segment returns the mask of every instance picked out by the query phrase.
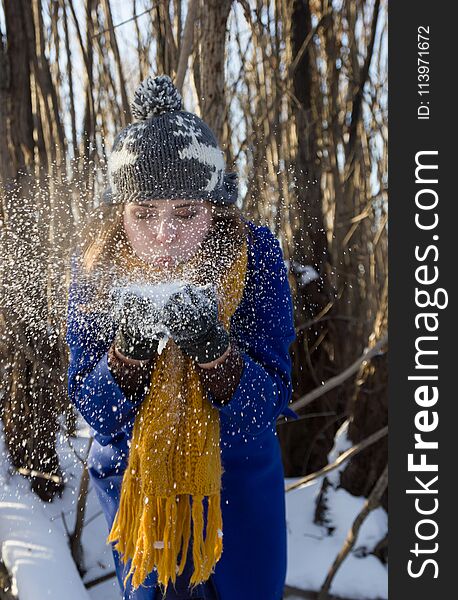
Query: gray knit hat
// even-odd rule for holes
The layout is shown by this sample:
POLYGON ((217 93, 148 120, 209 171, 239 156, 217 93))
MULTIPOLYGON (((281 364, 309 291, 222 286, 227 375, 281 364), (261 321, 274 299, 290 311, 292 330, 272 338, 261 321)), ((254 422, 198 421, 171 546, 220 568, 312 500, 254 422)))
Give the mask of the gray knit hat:
POLYGON ((109 193, 104 194, 103 201, 110 204, 133 201, 140 199, 203 199, 219 205, 228 205, 236 202, 238 193, 237 173, 225 173, 224 155, 211 128, 196 115, 183 110, 181 96, 168 75, 149 77, 137 88, 132 105, 132 113, 136 120, 121 130, 115 138, 108 161, 109 193))

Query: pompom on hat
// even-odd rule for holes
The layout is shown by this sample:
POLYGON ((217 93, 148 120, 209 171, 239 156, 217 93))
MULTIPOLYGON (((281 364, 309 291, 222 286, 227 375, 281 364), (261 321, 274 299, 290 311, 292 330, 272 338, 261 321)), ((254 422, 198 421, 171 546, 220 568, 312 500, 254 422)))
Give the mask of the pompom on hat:
POLYGON ((119 132, 115 138, 108 162, 109 192, 103 195, 104 203, 114 204, 137 201, 141 199, 177 199, 181 198, 207 200, 218 205, 230 205, 238 200, 238 178, 235 172, 225 172, 224 155, 211 128, 195 114, 183 110, 181 95, 167 75, 146 78, 136 90, 131 107, 133 116, 136 120, 119 132))

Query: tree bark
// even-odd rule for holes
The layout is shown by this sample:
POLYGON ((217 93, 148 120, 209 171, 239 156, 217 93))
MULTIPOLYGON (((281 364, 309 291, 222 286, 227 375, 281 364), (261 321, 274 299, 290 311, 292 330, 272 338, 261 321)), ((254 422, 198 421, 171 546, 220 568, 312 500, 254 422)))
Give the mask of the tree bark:
POLYGON ((8 97, 7 129, 9 156, 12 177, 6 181, 2 193, 6 217, 5 234, 2 238, 2 253, 4 266, 1 279, 0 348, 1 387, 3 392, 2 413, 6 444, 13 465, 31 479, 33 488, 42 499, 51 499, 56 492, 62 493, 63 487, 55 445, 55 436, 57 429, 57 416, 62 410, 62 383, 59 379, 61 353, 59 345, 54 345, 49 337, 47 307, 47 221, 40 221, 46 194, 37 193, 34 157, 34 120, 32 112, 31 67, 33 63, 32 48, 30 42, 35 26, 31 3, 23 2, 6 3, 5 17, 9 70, 16 75, 10 78, 8 89, 3 91, 8 97))
POLYGON ((222 148, 226 147, 228 140, 223 139, 224 131, 224 121, 227 117, 226 110, 225 81, 225 55, 227 22, 233 0, 208 0, 201 9, 200 64, 200 101, 201 115, 213 130, 222 148))
MULTIPOLYGON (((294 259, 298 264, 311 266, 320 276, 298 290, 296 297, 296 310, 301 320, 312 323, 306 329, 299 329, 295 346, 295 365, 303 365, 299 385, 296 392, 299 397, 317 387, 337 370, 342 371, 345 365, 338 357, 331 358, 327 347, 333 344, 334 331, 330 322, 314 319, 325 312, 335 295, 331 275, 332 269, 323 215, 323 200, 321 192, 322 165, 319 156, 318 142, 322 136, 318 116, 320 110, 317 103, 322 94, 317 87, 318 80, 312 46, 307 42, 313 32, 310 1, 288 0, 287 6, 290 28, 292 91, 294 96, 293 111, 297 149, 295 165, 296 193, 296 222, 293 227, 294 259)), ((304 419, 280 429, 280 438, 283 444, 286 474, 292 476, 319 470, 327 463, 327 455, 332 446, 334 434, 340 423, 336 422, 330 427, 326 426, 328 421, 325 416, 312 419, 304 419), (309 440, 309 446, 304 454, 304 439, 309 440)), ((334 390, 315 403, 311 411, 321 413, 332 411, 338 414, 344 413, 345 407, 340 390, 334 390)))
POLYGON ((116 33, 113 26, 113 22, 111 8, 109 0, 103 0, 103 4, 106 20, 107 18, 108 36, 111 49, 113 53, 118 74, 122 105, 122 126, 125 127, 131 120, 130 104, 127 97, 126 86, 121 57, 117 40, 116 33))

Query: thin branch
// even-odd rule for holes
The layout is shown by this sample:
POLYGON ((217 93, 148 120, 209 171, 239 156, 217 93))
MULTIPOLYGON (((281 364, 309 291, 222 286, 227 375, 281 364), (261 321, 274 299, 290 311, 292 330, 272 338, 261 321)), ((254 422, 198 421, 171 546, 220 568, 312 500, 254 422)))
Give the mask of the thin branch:
POLYGON ((388 334, 385 334, 371 349, 364 353, 351 365, 341 373, 331 378, 322 386, 316 388, 293 403, 288 407, 293 410, 297 410, 304 407, 331 390, 340 385, 353 374, 357 372, 360 366, 363 362, 371 360, 388 341, 388 334))
POLYGON ((20 467, 15 470, 19 473, 27 477, 39 477, 46 480, 51 481, 58 484, 62 484, 62 477, 52 474, 24 467, 20 467))
POLYGON ((384 469, 362 509, 354 521, 347 535, 342 548, 333 563, 318 596, 318 600, 328 600, 328 593, 332 582, 339 568, 352 549, 356 541, 362 525, 372 510, 379 506, 381 498, 388 484, 388 464, 384 469))
POLYGON ((184 29, 182 39, 180 56, 178 62, 176 79, 175 84, 178 89, 181 93, 186 73, 189 57, 192 51, 194 39, 194 28, 195 22, 198 16, 198 0, 190 0, 184 29))
POLYGON ((114 25, 98 32, 92 36, 92 39, 98 36, 110 31, 110 30, 115 29, 125 24, 135 20, 144 15, 151 12, 155 7, 153 5, 152 7, 132 17, 114 25))
POLYGON ((344 462, 348 460, 387 435, 388 431, 388 426, 383 427, 360 442, 344 452, 340 454, 338 458, 334 462, 327 465, 321 469, 305 476, 298 481, 285 487, 285 492, 304 487, 312 481, 336 469, 344 462))
POLYGON ((94 579, 84 583, 86 589, 89 589, 104 582, 113 578, 116 576, 116 571, 111 571, 107 573, 94 579))
POLYGON ((292 63, 291 64, 289 70, 290 77, 292 78, 297 67, 308 46, 320 27, 322 26, 325 20, 334 10, 331 5, 327 10, 324 11, 316 26, 312 29, 304 40, 292 63))

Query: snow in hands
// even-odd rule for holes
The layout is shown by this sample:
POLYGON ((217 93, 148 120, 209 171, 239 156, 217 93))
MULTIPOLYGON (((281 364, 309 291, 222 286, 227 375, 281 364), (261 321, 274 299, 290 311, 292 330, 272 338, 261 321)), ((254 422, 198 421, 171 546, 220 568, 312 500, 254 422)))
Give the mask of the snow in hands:
MULTIPOLYGON (((191 303, 192 299, 187 291, 190 282, 182 279, 176 279, 170 281, 153 284, 138 282, 133 282, 123 285, 114 285, 110 291, 110 297, 112 301, 113 313, 116 322, 121 323, 128 319, 133 323, 140 336, 145 339, 159 340, 158 353, 161 354, 171 336, 170 330, 163 321, 163 309, 171 297, 179 292, 182 304, 191 303)), ((204 292, 210 288, 212 284, 196 287, 204 292)))

